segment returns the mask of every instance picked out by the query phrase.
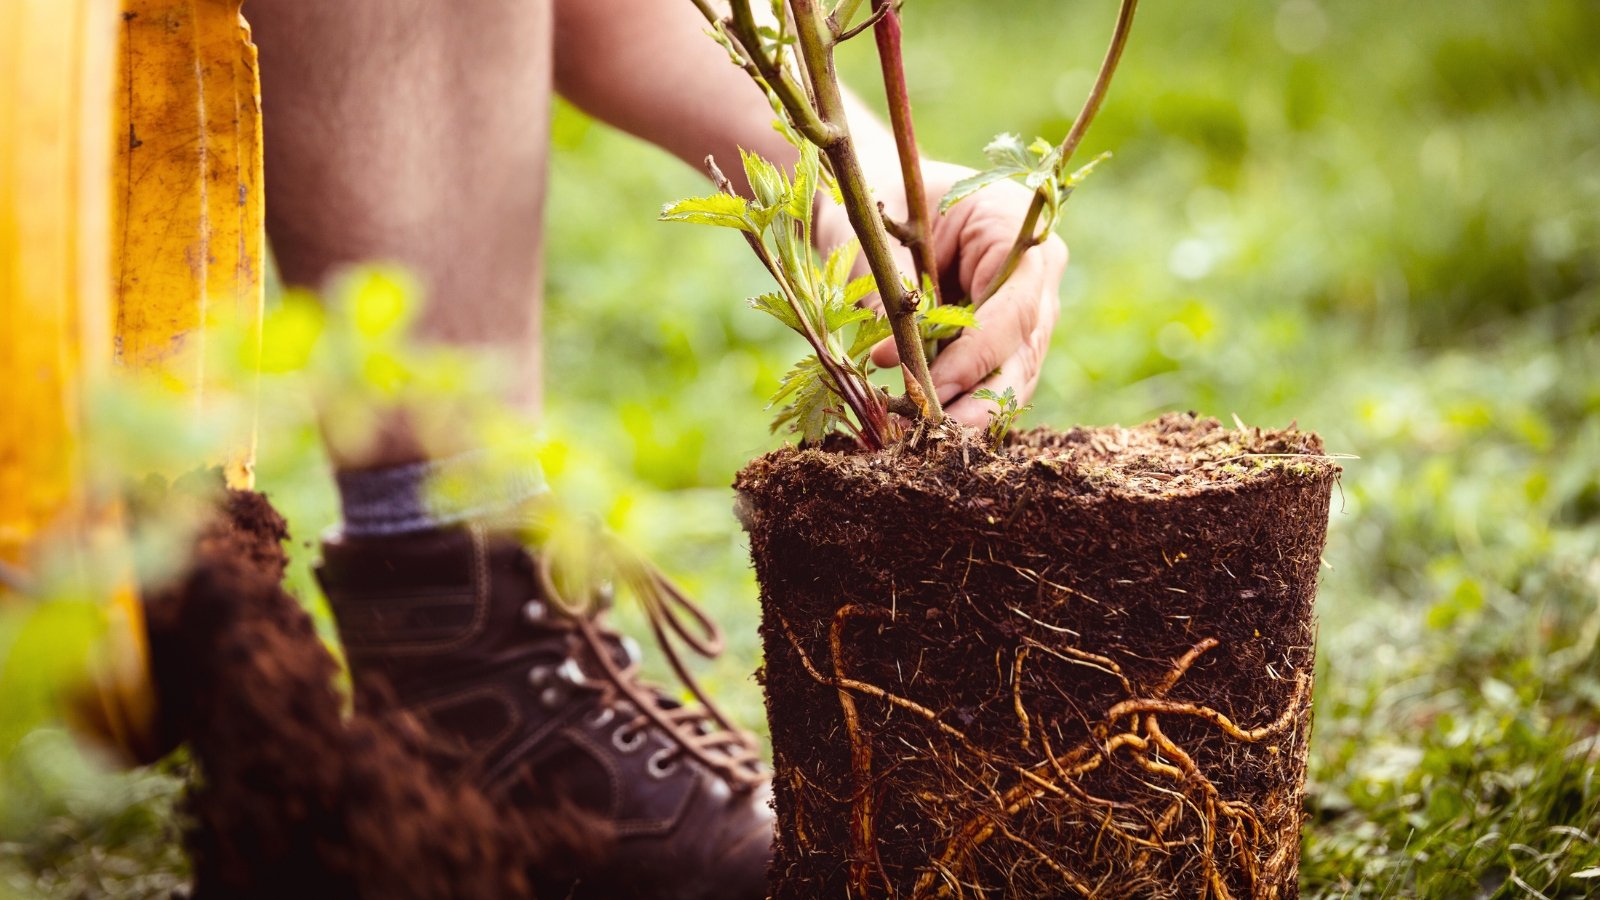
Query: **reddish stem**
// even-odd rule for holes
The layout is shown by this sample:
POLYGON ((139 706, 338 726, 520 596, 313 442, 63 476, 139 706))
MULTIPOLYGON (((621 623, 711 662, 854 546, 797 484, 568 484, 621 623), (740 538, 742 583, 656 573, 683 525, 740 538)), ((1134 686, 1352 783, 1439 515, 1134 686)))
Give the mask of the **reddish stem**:
POLYGON ((892 0, 873 0, 874 9, 879 17, 874 28, 892 130, 895 138, 908 210, 907 220, 902 227, 890 228, 911 252, 917 271, 919 288, 923 283, 931 284, 935 303, 939 302, 938 262, 931 238, 931 225, 920 157, 917 146, 903 61, 901 24, 892 0))

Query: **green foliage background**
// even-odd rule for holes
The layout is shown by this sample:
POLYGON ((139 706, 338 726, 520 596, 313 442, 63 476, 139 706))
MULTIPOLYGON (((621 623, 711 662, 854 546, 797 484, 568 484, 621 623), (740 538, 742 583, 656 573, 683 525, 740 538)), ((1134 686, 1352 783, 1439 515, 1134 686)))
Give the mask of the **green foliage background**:
MULTIPOLYGON (((1258 0, 1238 3, 1146 3, 1107 107, 1080 154, 1116 153, 1067 205, 1062 228, 1073 253, 1061 325, 1027 424, 1134 423, 1173 408, 1315 430, 1348 461, 1326 553, 1305 891, 1312 897, 1600 897, 1600 279, 1600 9, 1590 0, 1420 2, 1258 0)), ((656 224, 660 204, 704 189, 688 168, 563 108, 556 113, 549 242, 547 466, 559 489, 653 553, 719 614, 732 648, 708 676, 743 722, 760 724, 755 593, 727 486, 740 464, 775 445, 762 407, 802 345, 739 301, 766 288, 763 273, 729 234, 656 224)), ((1091 80, 1115 11, 1111 2, 909 0, 906 12, 909 77, 927 153, 977 166, 981 147, 1000 130, 1060 138, 1091 80)), ((0 782, 0 895, 145 896, 180 877, 170 842, 171 777, 99 775, 49 729, 29 736, 0 782)), ((267 407, 260 483, 294 520, 297 589, 317 604, 303 567, 334 510, 304 401, 280 378, 267 407)), ((870 95, 875 78, 864 41, 845 59, 849 81, 870 95)))

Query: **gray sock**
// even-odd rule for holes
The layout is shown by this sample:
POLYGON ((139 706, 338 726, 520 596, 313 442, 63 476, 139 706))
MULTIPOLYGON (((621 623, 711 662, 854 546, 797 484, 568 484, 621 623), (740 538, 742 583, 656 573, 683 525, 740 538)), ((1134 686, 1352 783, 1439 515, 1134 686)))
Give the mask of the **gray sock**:
POLYGON ((548 490, 541 468, 532 454, 493 453, 483 449, 442 459, 377 469, 336 472, 343 516, 342 533, 348 537, 373 537, 413 533, 507 514, 548 490))

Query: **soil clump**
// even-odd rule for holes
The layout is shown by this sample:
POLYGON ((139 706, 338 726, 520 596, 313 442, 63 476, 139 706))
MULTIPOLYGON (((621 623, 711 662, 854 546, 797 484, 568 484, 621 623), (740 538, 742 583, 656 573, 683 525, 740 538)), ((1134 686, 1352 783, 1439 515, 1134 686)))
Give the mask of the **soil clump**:
POLYGON ((339 666, 316 634, 310 616, 283 589, 285 522, 261 494, 229 491, 220 501, 220 512, 198 535, 187 574, 145 596, 152 662, 166 743, 187 742, 198 773, 186 799, 186 847, 194 863, 194 898, 507 898, 532 896, 531 872, 553 870, 597 842, 584 823, 556 816, 540 821, 503 810, 471 785, 439 778, 429 766, 430 743, 415 722, 370 688, 363 688, 354 713, 337 685, 339 666))

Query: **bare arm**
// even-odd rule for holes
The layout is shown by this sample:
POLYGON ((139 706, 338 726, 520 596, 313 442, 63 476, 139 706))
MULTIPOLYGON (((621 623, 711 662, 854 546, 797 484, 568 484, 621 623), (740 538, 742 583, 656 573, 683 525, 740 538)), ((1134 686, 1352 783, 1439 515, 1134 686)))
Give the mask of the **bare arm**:
MULTIPOLYGON (((771 128, 775 115, 760 90, 705 33, 705 22, 689 0, 556 0, 555 83, 560 94, 596 118, 667 149, 700 172, 705 155, 715 155, 730 177, 736 175, 739 146, 778 162, 792 165, 796 152, 771 128)), ((892 135, 857 99, 848 96, 853 134, 873 181, 887 189, 898 182, 898 170, 892 135)))
MULTIPOLYGON (((772 128, 774 114, 761 92, 704 32, 705 23, 690 0, 556 0, 555 77, 557 91, 597 118, 661 146, 699 170, 706 154, 714 155, 741 189, 745 188, 736 160, 740 146, 783 164, 792 164, 796 152, 772 128)), ((1028 253, 1012 278, 978 313, 983 330, 967 332, 936 359, 931 373, 945 403, 979 387, 1015 387, 1024 401, 1033 393, 1057 313, 1059 281, 1066 263, 1066 246, 1054 239, 1028 253)), ((974 292, 997 270, 1023 219, 1032 194, 1011 184, 985 190, 934 221, 934 244, 966 293, 974 292)), ((905 203, 892 133, 855 98, 847 96, 851 129, 868 177, 892 216, 904 217, 905 203)), ((843 212, 826 202, 819 212, 818 242, 824 249, 851 236, 843 212)), ((933 204, 966 169, 930 162, 924 168, 933 204)), ((991 406, 965 397, 947 411, 967 424, 984 424, 991 406)), ((891 344, 874 353, 879 364, 896 364, 891 344)), ((901 265, 911 272, 908 256, 901 265)))

